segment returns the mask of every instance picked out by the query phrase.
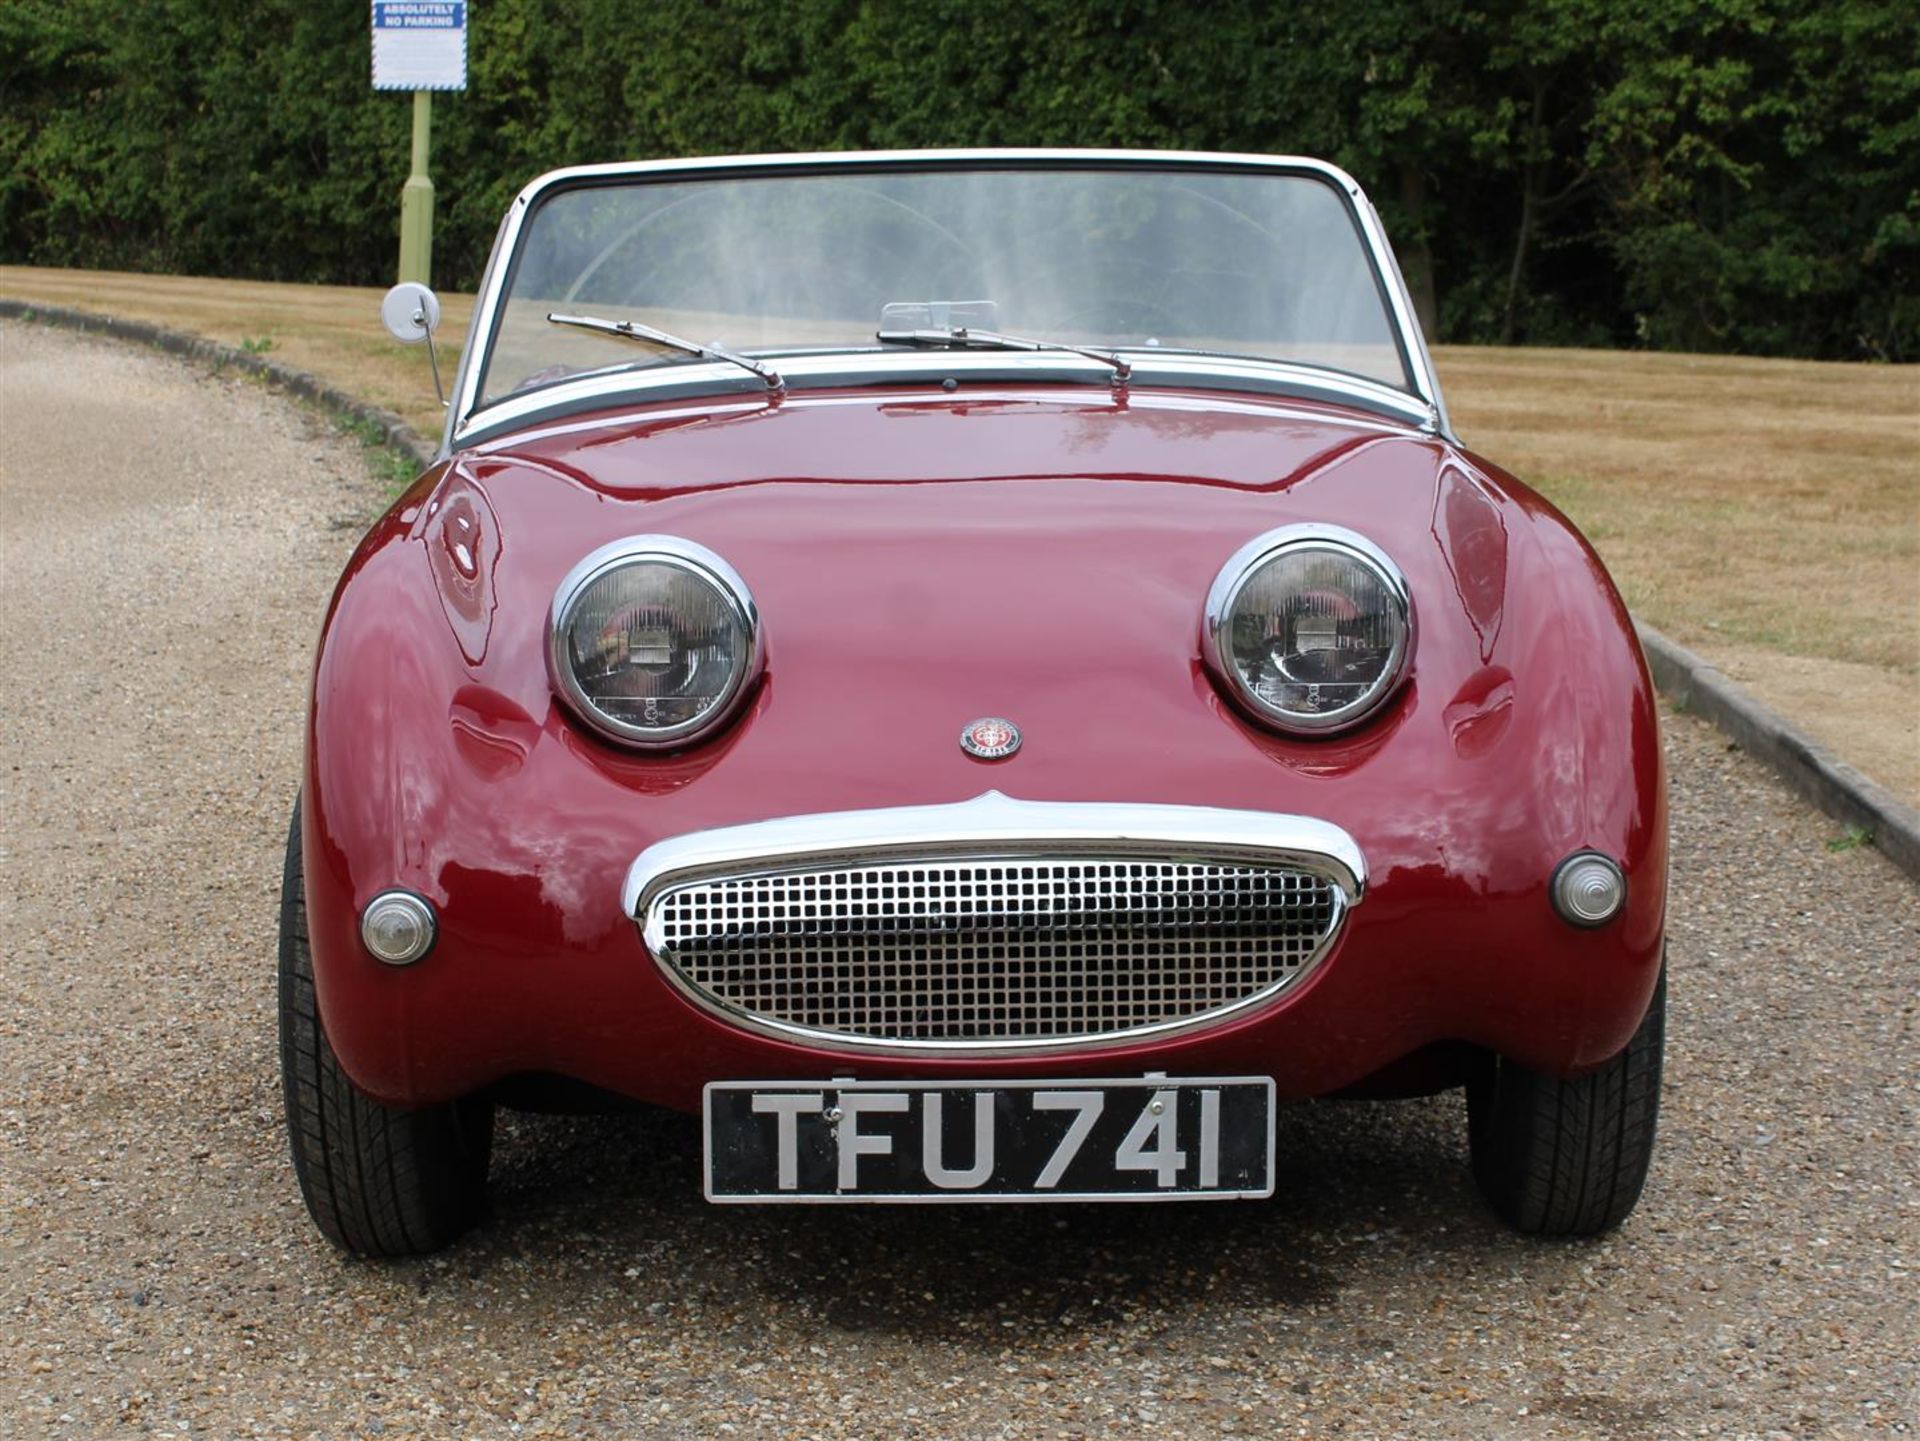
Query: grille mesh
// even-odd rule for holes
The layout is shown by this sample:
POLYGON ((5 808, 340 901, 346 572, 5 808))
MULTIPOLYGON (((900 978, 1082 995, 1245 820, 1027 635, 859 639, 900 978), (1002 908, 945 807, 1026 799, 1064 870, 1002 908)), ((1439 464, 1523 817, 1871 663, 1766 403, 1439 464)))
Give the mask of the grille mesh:
POLYGON ((1065 1041, 1190 1020, 1277 989, 1299 974, 1340 919, 1340 894, 1331 883, 1302 870, 1237 863, 1072 857, 910 862, 695 881, 662 891, 650 908, 661 957, 693 990, 726 1007, 773 1022, 873 1041, 918 1044, 1065 1041))

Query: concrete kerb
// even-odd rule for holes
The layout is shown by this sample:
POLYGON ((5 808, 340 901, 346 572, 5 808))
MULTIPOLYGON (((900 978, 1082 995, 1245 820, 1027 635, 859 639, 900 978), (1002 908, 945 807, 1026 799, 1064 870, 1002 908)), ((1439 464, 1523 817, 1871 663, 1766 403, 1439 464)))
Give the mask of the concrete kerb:
POLYGON ((1866 834, 1881 852, 1907 874, 1920 878, 1920 812, 1828 751, 1705 660, 1644 623, 1635 622, 1656 687, 1676 706, 1705 718, 1781 776, 1789 786, 1829 816, 1866 834))
POLYGON ((305 372, 256 354, 152 323, 0 296, 0 317, 40 322, 87 333, 105 335, 148 345, 199 363, 251 373, 342 418, 378 429, 384 445, 423 469, 432 462, 436 448, 396 414, 361 401, 305 372))
MULTIPOLYGON (((1909 875, 1920 877, 1920 813, 1809 738, 1713 666, 1644 623, 1635 622, 1655 685, 1674 705, 1705 718, 1780 775, 1789 786, 1829 816, 1864 833, 1881 852, 1909 875)), ((124 338, 199 362, 250 372, 341 417, 378 428, 387 446, 423 468, 432 462, 436 449, 393 412, 369 405, 306 373, 254 354, 162 326, 0 296, 0 317, 39 321, 84 332, 124 338)))

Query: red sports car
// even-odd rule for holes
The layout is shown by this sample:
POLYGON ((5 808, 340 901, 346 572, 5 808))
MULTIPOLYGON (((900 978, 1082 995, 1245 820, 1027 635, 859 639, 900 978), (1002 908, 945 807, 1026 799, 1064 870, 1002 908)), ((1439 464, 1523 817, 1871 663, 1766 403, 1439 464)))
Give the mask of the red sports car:
MULTIPOLYGON (((512 202, 482 283, 438 461, 373 525, 338 584, 317 653, 302 792, 287 851, 279 970, 286 1105, 299 1184, 322 1231, 352 1251, 391 1256, 443 1246, 482 1206, 494 1108, 648 1103, 702 1114, 704 1192, 714 1202, 1083 1202, 1265 1198, 1275 1189, 1275 1106, 1298 1098, 1466 1090, 1473 1171, 1494 1212, 1529 1233, 1591 1233, 1621 1222, 1638 1200, 1653 1145, 1662 1058, 1666 810, 1654 697, 1628 615, 1591 547, 1545 500, 1458 443, 1380 221, 1351 178, 1316 160, 1219 154, 975 151, 713 159, 566 169, 537 179, 512 202)), ((389 318, 423 336, 438 315, 430 293, 402 288, 389 318)))

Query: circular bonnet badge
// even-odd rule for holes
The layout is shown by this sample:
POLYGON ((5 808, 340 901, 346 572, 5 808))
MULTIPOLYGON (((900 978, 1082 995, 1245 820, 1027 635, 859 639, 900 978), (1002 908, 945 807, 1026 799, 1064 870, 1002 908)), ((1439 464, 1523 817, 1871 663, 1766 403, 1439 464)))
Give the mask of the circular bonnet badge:
POLYGON ((960 745, 967 754, 982 760, 997 760, 1010 756, 1018 750, 1021 744, 1021 732, 1011 721, 996 716, 973 721, 960 734, 960 745))

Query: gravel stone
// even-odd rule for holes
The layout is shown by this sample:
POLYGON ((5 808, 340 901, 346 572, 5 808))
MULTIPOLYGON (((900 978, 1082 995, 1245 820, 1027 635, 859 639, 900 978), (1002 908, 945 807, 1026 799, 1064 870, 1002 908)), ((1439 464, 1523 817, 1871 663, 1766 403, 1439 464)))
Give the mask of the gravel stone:
POLYGON ((713 1209, 699 1199, 696 1127, 684 1117, 510 1118, 500 1137, 490 1219, 451 1253, 416 1263, 365 1265, 331 1251, 300 1209, 281 1129, 275 1057, 272 944, 281 843, 297 780, 307 668, 323 605, 354 536, 380 503, 356 442, 262 388, 96 340, 0 324, 0 1399, 0 1437, 1152 1436, 1846 1437, 1912 1434, 1920 1424, 1920 1075, 1915 1068, 1920 892, 1696 720, 1667 716, 1675 836, 1669 1077, 1661 1145, 1645 1201, 1621 1232, 1595 1242, 1544 1245, 1507 1234, 1477 1202, 1467 1174, 1462 1100, 1290 1107, 1279 1118, 1280 1190, 1271 1204, 1099 1209, 713 1209))

